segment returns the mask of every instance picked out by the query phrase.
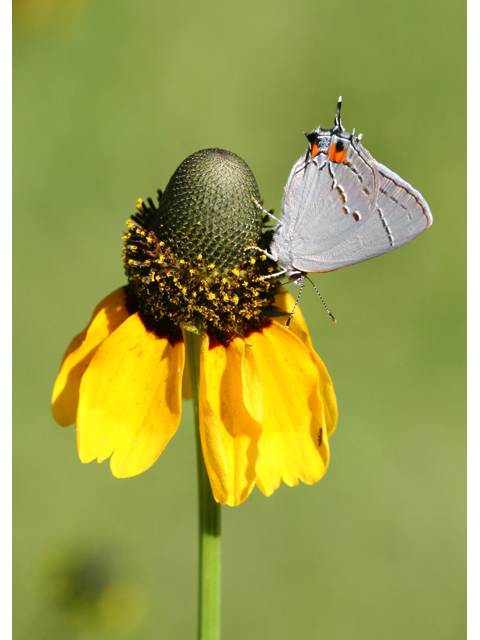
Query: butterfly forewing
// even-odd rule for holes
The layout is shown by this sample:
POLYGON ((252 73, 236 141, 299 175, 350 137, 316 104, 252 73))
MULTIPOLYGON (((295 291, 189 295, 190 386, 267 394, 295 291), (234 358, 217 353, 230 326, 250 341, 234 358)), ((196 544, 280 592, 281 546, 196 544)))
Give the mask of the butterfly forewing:
POLYGON ((350 144, 343 162, 330 161, 328 157, 318 156, 312 161, 303 173, 303 185, 301 202, 292 193, 292 207, 300 203, 297 221, 291 241, 291 251, 293 264, 299 271, 315 271, 322 270, 323 256, 363 227, 374 212, 379 185, 379 178, 376 163, 367 151, 358 142, 350 144))
MULTIPOLYGON (((333 270, 361 262, 388 252, 403 245, 423 232, 433 221, 428 205, 419 192, 414 189, 397 175, 377 162, 380 181, 376 205, 373 213, 360 228, 331 249, 312 258, 303 258, 300 262, 304 271, 320 272, 333 270)), ((297 267, 297 258, 294 263, 297 267)))

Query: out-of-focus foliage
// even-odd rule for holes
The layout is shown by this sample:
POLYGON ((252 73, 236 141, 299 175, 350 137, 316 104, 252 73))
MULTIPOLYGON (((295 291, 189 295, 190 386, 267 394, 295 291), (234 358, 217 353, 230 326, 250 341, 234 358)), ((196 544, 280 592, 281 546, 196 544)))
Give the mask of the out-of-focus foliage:
POLYGON ((93 634, 101 636, 116 637, 127 634, 137 627, 144 616, 146 603, 144 593, 137 583, 126 575, 116 554, 107 545, 100 549, 94 540, 89 544, 76 544, 68 549, 58 549, 45 555, 38 581, 43 599, 40 609, 47 614, 54 637, 62 637, 61 634, 72 635, 93 634))

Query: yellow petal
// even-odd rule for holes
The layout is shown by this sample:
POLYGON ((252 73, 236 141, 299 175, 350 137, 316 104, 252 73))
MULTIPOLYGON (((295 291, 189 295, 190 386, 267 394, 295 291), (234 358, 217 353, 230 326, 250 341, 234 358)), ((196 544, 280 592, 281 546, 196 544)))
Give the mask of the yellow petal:
POLYGON ((82 379, 77 420, 77 443, 81 462, 89 462, 97 458, 100 463, 111 455, 111 471, 117 477, 130 477, 145 471, 154 463, 176 431, 181 418, 181 384, 185 353, 183 340, 173 345, 165 338, 161 338, 146 330, 138 314, 133 314, 99 347, 82 379))
POLYGON ((252 351, 239 337, 235 338, 225 347, 221 345, 210 347, 208 336, 204 336, 201 350, 199 403, 200 419, 200 433, 204 458, 214 497, 218 502, 232 506, 240 504, 247 498, 255 483, 259 441, 262 434, 262 384, 252 351))
POLYGON ((328 438, 323 407, 318 391, 319 383, 319 372, 308 348, 294 333, 275 321, 269 326, 248 336, 263 384, 264 395, 262 424, 263 432, 259 447, 260 453, 257 468, 257 484, 264 494, 271 495, 283 480, 289 486, 297 485, 299 479, 308 484, 318 481, 326 471, 329 458, 328 438))
POLYGON ((69 345, 66 350, 62 359, 62 364, 71 353, 79 348, 84 341, 88 330, 97 312, 98 306, 97 306, 88 325, 78 334, 72 339, 69 345))
MULTIPOLYGON (((320 375, 320 394, 324 404, 325 410, 326 424, 328 436, 331 436, 336 426, 338 418, 338 411, 336 397, 332 381, 325 365, 314 349, 308 330, 306 322, 300 308, 297 306, 289 327, 292 332, 301 339, 310 351, 314 360, 320 375)), ((275 297, 275 305, 286 312, 285 320, 279 317, 276 321, 280 324, 285 325, 289 315, 294 307, 295 303, 294 298, 284 289, 275 297)))
POLYGON ((52 411, 56 422, 62 426, 67 426, 74 423, 77 410, 80 384, 82 377, 99 345, 128 318, 129 314, 126 308, 126 292, 124 286, 109 295, 97 306, 87 327, 73 339, 66 351, 60 371, 55 382, 52 398, 52 411))

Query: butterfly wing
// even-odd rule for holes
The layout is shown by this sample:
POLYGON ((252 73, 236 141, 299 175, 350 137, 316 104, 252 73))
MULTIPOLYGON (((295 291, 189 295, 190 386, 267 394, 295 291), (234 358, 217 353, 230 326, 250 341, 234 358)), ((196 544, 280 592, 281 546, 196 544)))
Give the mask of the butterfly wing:
POLYGON ((433 218, 428 205, 421 194, 399 176, 380 163, 377 163, 381 180, 377 200, 377 206, 387 221, 393 237, 394 248, 401 246, 419 235, 433 223, 433 218))
POLYGON ((367 223, 374 211, 379 187, 379 179, 377 166, 374 160, 356 139, 353 139, 344 153, 340 155, 331 152, 319 155, 314 159, 310 158, 306 166, 293 175, 287 184, 282 205, 282 224, 286 224, 290 234, 290 249, 295 267, 302 271, 309 271, 308 264, 317 260, 324 254, 341 243, 367 223))
POLYGON ((432 224, 433 218, 427 203, 419 192, 396 174, 380 163, 376 163, 379 179, 379 185, 377 198, 373 213, 362 226, 355 230, 342 241, 327 251, 319 252, 312 256, 301 256, 293 261, 297 268, 304 271, 317 272, 329 271, 364 261, 395 249, 418 236, 432 224))

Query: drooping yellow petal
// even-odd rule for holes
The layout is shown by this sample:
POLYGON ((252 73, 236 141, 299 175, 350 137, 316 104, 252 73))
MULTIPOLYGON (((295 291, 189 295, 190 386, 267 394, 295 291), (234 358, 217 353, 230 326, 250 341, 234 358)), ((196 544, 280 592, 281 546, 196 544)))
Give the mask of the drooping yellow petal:
MULTIPOLYGON (((310 351, 312 355, 320 375, 320 393, 325 409, 326 424, 328 436, 331 436, 336 426, 338 418, 338 411, 336 397, 332 381, 325 365, 314 349, 308 330, 306 322, 300 308, 297 306, 289 326, 290 330, 301 339, 310 351)), ((284 289, 275 297, 275 305, 287 313, 284 320, 280 318, 276 319, 278 323, 284 325, 295 304, 293 297, 284 289)))
POLYGON ((262 433, 262 405, 263 387, 251 347, 238 337, 229 342, 227 347, 220 345, 210 347, 208 335, 202 341, 199 400, 200 410, 200 432, 204 459, 215 499, 220 503, 232 506, 240 504, 246 499, 253 488, 257 477, 256 470, 258 455, 258 446, 262 433))
POLYGON ((293 332, 276 322, 269 326, 248 336, 248 342, 252 345, 251 350, 255 358, 262 381, 264 394, 262 423, 263 433, 259 446, 260 452, 257 468, 257 485, 266 496, 271 495, 283 480, 289 486, 297 485, 299 479, 308 484, 318 481, 326 471, 329 458, 329 451, 324 410, 318 391, 319 383, 319 372, 308 348, 293 332))
POLYGON ((63 356, 62 360, 62 364, 71 353, 79 348, 84 341, 88 330, 97 312, 98 306, 97 306, 88 325, 78 334, 72 339, 63 356))
POLYGON ((56 422, 62 426, 67 426, 74 423, 77 411, 78 403, 80 382, 95 352, 101 343, 126 320, 129 316, 126 306, 126 292, 124 286, 109 295, 97 306, 87 327, 73 339, 66 351, 60 371, 55 382, 52 397, 52 411, 56 422))
POLYGON ((100 463, 111 455, 111 471, 117 477, 130 477, 145 471, 155 462, 178 427, 181 415, 181 384, 185 355, 184 342, 180 341, 173 345, 167 340, 147 331, 138 314, 133 314, 113 333, 99 347, 82 379, 77 419, 77 441, 80 459, 85 463, 97 458, 100 463))

